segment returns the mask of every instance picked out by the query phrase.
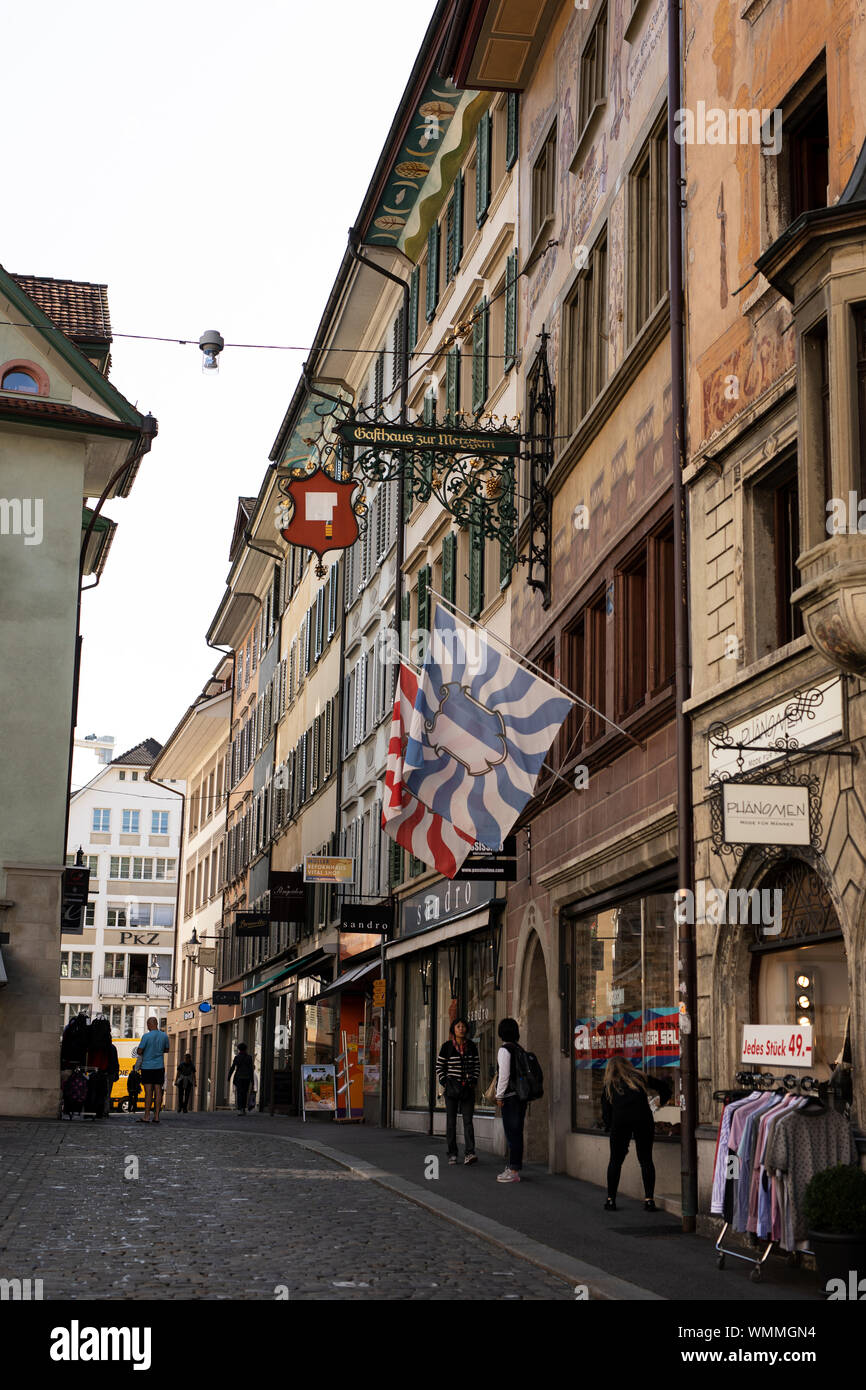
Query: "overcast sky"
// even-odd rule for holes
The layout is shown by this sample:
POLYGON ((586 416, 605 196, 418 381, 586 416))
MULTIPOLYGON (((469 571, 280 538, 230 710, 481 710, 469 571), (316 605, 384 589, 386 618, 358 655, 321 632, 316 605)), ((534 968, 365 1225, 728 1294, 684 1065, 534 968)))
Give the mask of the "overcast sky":
POLYGON ((203 637, 224 591, 237 496, 258 493, 270 451, 305 358, 303 352, 224 351, 219 373, 202 374, 197 339, 205 328, 217 328, 227 341, 309 345, 433 8, 435 0, 259 0, 128 4, 110 0, 46 0, 40 7, 6 6, 3 24, 4 52, 27 56, 4 64, 2 102, 17 154, 8 178, 0 238, 0 262, 10 271, 107 283, 114 331, 192 338, 196 347, 114 339, 111 380, 138 408, 159 418, 159 435, 128 499, 106 503, 106 513, 119 523, 103 581, 83 602, 83 654, 78 733, 114 734, 118 753, 149 736, 164 742, 218 660, 203 637))

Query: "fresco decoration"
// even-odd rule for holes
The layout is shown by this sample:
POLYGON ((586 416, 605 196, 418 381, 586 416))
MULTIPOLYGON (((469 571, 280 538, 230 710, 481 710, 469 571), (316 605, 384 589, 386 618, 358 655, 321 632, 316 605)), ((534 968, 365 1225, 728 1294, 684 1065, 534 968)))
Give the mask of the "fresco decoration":
POLYGON ((398 246, 424 184, 442 147, 443 140, 454 117, 463 94, 447 80, 436 76, 429 81, 421 95, 402 144, 394 159, 387 182, 372 217, 366 240, 372 244, 398 246))
POLYGON ((796 344, 789 309, 784 305, 780 305, 761 320, 762 332, 755 331, 746 319, 742 321, 742 339, 730 347, 730 334, 717 347, 726 348, 724 358, 709 365, 700 364, 703 444, 771 387, 795 362, 796 344))

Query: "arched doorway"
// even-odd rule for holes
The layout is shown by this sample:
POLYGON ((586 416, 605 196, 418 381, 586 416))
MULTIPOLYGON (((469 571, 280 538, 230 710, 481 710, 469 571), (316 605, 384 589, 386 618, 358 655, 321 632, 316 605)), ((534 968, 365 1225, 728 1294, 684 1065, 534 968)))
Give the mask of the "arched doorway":
POLYGON ((525 1157, 528 1162, 549 1162, 549 1104, 552 1081, 552 1064, 550 1042, 548 987, 544 956, 539 937, 534 932, 527 944, 525 973, 524 1006, 521 1012, 523 1023, 521 1030, 521 1043, 537 1055, 545 1076, 545 1093, 541 1099, 532 1103, 527 1114, 525 1130, 525 1157))

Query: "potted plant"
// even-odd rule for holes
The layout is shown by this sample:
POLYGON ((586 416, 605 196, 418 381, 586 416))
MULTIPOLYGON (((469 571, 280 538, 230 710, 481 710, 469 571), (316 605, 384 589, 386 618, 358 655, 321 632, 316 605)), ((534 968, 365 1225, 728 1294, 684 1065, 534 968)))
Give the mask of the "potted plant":
POLYGON ((806 1187, 803 1202, 803 1213, 807 1223, 810 1247, 815 1254, 819 1277, 825 1288, 830 1279, 842 1279, 847 1286, 851 1271, 855 1272, 854 1286, 866 1275, 866 1173, 857 1166, 838 1164, 813 1176, 806 1187))

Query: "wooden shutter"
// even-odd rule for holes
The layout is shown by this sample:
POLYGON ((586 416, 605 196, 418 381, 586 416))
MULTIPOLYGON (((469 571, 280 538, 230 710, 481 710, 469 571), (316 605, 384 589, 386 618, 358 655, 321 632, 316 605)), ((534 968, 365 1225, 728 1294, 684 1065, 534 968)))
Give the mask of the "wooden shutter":
POLYGON ((389 838, 389 886, 392 887, 399 885, 402 881, 403 875, 403 851, 401 846, 389 838))
POLYGON ((335 699, 333 698, 326 704, 325 717, 324 756, 324 779, 329 778, 333 771, 333 720, 335 699))
POLYGON ((473 412, 477 413, 481 411, 487 398, 488 386, 488 334, 489 312, 487 300, 484 296, 479 302, 473 327, 473 359, 472 370, 473 392, 473 412))
POLYGON ((304 667, 305 675, 309 673, 311 665, 312 634, 313 620, 312 606, 308 611, 305 618, 304 645, 304 667))
POLYGON ((328 597, 328 626, 327 633, 329 641, 334 634, 337 626, 339 565, 335 563, 330 566, 328 597))
POLYGON ((512 91, 507 94, 506 147, 506 170, 510 170, 516 161, 518 153, 518 94, 512 91))
POLYGON ((442 590, 444 598, 452 602, 456 602, 456 570, 457 536, 455 532, 449 532, 443 537, 442 546, 442 590))
POLYGON ((482 116, 478 124, 476 167, 476 222, 479 227, 485 221, 490 203, 491 181, 490 164, 492 117, 488 110, 482 116))
MULTIPOLYGON (((436 399, 432 392, 428 392, 424 397, 423 406, 423 423, 427 426, 434 426, 436 418, 436 399)), ((433 452, 424 452, 421 456, 421 465, 422 473, 426 487, 429 488, 432 482, 433 468, 433 452)))
POLYGON ((410 282, 408 348, 411 353, 417 341, 418 329, 420 270, 416 265, 411 274, 410 282))
POLYGON ((516 250, 508 257, 506 267, 505 310, 504 349, 504 371, 507 372, 515 364, 517 352, 517 322, 518 300, 517 292, 518 278, 518 256, 516 250))
POLYGON ((477 501, 473 509, 477 519, 469 526, 469 616, 475 619, 479 616, 484 606, 484 537, 479 515, 480 505, 477 501))
POLYGON ((430 624, 430 591, 432 573, 430 565, 421 567, 418 573, 418 628, 429 632, 430 624))
POLYGON ((320 587, 317 593, 315 605, 315 644, 314 648, 316 661, 320 658, 324 645, 325 609, 325 597, 324 588, 320 587))
POLYGON ((394 391, 405 373, 403 366, 402 342, 404 315, 402 306, 394 320, 393 331, 393 349, 391 386, 394 391))
POLYGON ((459 266, 462 258, 463 246, 463 219, 464 197, 464 177, 462 171, 459 172, 455 181, 453 198, 454 208, 454 235, 453 239, 454 249, 454 272, 459 266))
POLYGON ((446 355, 446 414, 450 423, 454 423, 460 404, 459 384, 460 380, 460 350, 459 345, 455 343, 448 351, 446 355))
POLYGON ((434 222, 428 233, 427 277, 426 292, 426 317, 429 322, 434 317, 439 295, 438 289, 439 277, 439 227, 438 222, 434 222))
POLYGON ((384 391, 384 360, 385 354, 383 349, 377 356, 374 369, 374 411, 377 416, 380 412, 382 404, 384 391))

